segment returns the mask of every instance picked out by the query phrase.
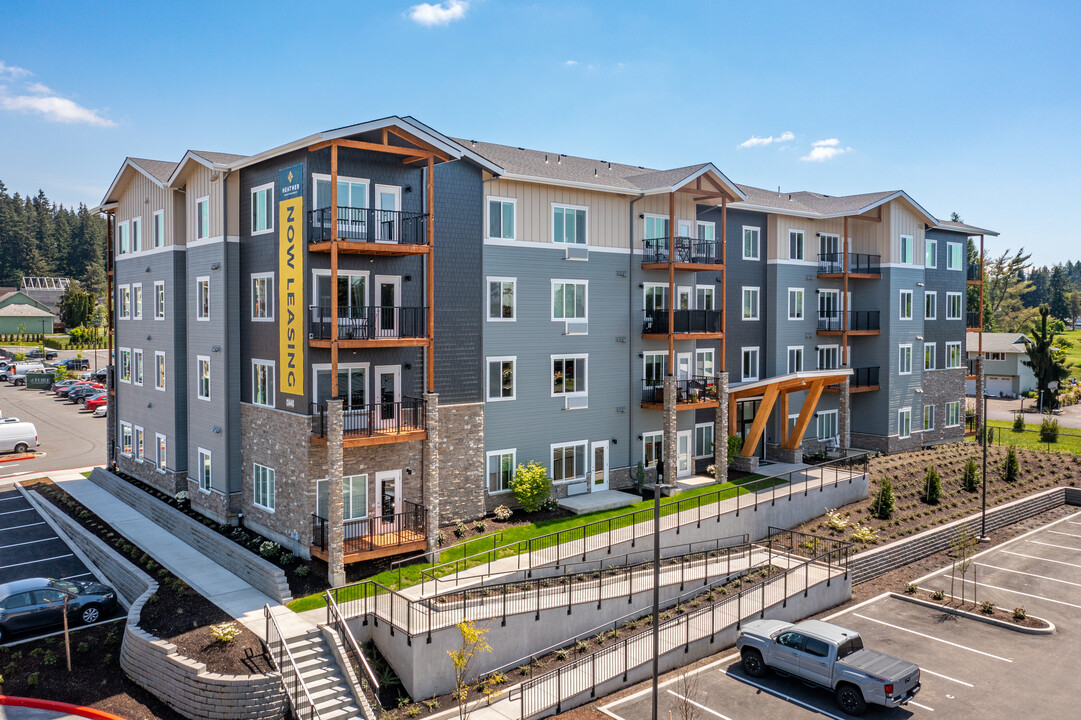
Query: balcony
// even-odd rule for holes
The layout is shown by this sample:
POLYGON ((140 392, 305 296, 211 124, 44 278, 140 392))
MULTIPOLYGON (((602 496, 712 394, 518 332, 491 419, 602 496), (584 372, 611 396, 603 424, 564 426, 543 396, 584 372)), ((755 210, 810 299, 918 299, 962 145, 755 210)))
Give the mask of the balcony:
POLYGON ((966 366, 967 368, 966 379, 974 379, 978 378, 979 373, 980 361, 979 357, 972 359, 966 359, 966 366))
POLYGON ((880 311, 848 311, 848 330, 844 330, 844 319, 842 311, 836 311, 819 311, 818 316, 818 324, 817 331, 819 335, 839 335, 845 332, 852 335, 880 335, 880 311))
POLYGON ((981 264, 968 264, 966 271, 966 280, 970 283, 978 283, 982 281, 981 264))
MULTIPOLYGON (((426 530, 428 511, 426 507, 402 500, 402 512, 385 514, 370 518, 345 521, 343 525, 343 546, 345 563, 349 563, 414 552, 423 552, 426 548, 426 530)), ((312 513, 312 555, 325 561, 328 557, 329 529, 327 519, 312 513)))
MULTIPOLYGON (((388 401, 365 403, 363 397, 354 396, 346 400, 343 410, 343 447, 354 447, 389 444, 426 439, 426 425, 425 402, 420 398, 403 397, 401 401, 388 401)), ((312 425, 312 444, 321 445, 327 443, 328 429, 327 408, 325 404, 312 403, 311 409, 312 425)))
POLYGON ((336 233, 331 208, 308 211, 308 246, 310 251, 327 252, 331 251, 331 240, 339 240, 338 251, 346 253, 394 256, 426 254, 429 250, 427 235, 427 215, 422 213, 345 207, 339 206, 337 210, 336 233))
MULTIPOLYGON (((881 256, 876 254, 848 253, 848 276, 858 278, 881 278, 881 256)), ((845 274, 843 253, 819 253, 818 258, 818 269, 817 273, 819 278, 840 278, 845 274)))
MULTIPOLYGON (((339 348, 415 347, 427 345, 427 309, 422 307, 404 307, 370 306, 360 307, 338 306, 338 332, 339 348)), ((328 306, 310 306, 309 346, 313 347, 330 348, 333 328, 332 308, 328 306)))
MULTIPOLYGON (((681 378, 676 380, 676 411, 713 408, 720 406, 717 391, 717 378, 708 376, 693 376, 689 378, 681 378)), ((648 409, 664 409, 664 396, 663 379, 647 379, 643 381, 642 407, 648 409)))
POLYGON ((721 242, 714 240, 704 240, 688 237, 676 237, 674 241, 675 255, 669 254, 669 238, 643 239, 643 254, 642 265, 643 269, 666 269, 668 262, 672 260, 676 270, 697 271, 719 270, 723 268, 724 262, 721 242))
POLYGON ((981 312, 970 312, 966 312, 966 328, 973 331, 977 331, 980 329, 981 321, 981 312))
POLYGON ((854 368, 853 373, 850 377, 850 392, 864 392, 876 390, 880 389, 879 376, 880 366, 869 366, 871 367, 854 368))
MULTIPOLYGON (((675 310, 674 315, 674 324, 672 332, 684 339, 709 339, 722 337, 722 313, 716 310, 675 310)), ((667 338, 669 331, 669 312, 665 309, 645 310, 642 334, 644 338, 667 338)))
POLYGON ((966 413, 965 422, 965 429, 964 434, 966 437, 977 436, 980 424, 978 416, 974 413, 966 413))

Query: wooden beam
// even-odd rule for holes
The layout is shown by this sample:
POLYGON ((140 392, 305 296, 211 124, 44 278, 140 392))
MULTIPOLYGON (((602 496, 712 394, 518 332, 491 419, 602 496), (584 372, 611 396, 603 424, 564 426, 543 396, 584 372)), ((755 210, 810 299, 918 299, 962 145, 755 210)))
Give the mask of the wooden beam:
POLYGON ((452 159, 450 155, 440 150, 433 145, 423 140, 408 132, 395 127, 388 127, 387 130, 392 134, 401 139, 411 143, 422 149, 427 151, 442 160, 447 161, 452 159))
POLYGON ((427 256, 427 304, 428 308, 427 329, 428 340, 427 359, 427 383, 429 392, 435 393, 434 346, 435 320, 434 316, 435 312, 434 302, 435 288, 434 276, 435 272, 435 260, 434 245, 435 237, 434 214, 434 158, 428 155, 426 176, 427 192, 427 234, 429 249, 427 256))
POLYGON ((387 128, 383 128, 381 134, 381 143, 384 145, 388 145, 388 133, 387 128))
POLYGON ((419 156, 407 157, 402 160, 403 164, 408 164, 420 161, 426 160, 429 156, 423 155, 417 155, 419 156))
POLYGON ((738 434, 737 426, 738 406, 736 399, 730 396, 728 407, 729 416, 728 429, 729 436, 734 436, 738 434))
POLYGON ((740 454, 744 457, 751 457, 763 433, 774 404, 779 394, 778 385, 771 385, 766 390, 740 454))
POLYGON ((329 147, 340 147, 386 153, 395 155, 428 157, 434 154, 430 152, 414 148, 408 148, 363 141, 336 139, 315 144, 308 147, 308 151, 314 151, 329 147))
POLYGON ((699 177, 705 177, 708 183, 714 187, 717 192, 722 194, 726 197, 728 196, 728 192, 717 182, 708 174, 699 177))
POLYGON ((826 384, 826 379, 816 379, 812 383, 804 399, 799 416, 793 429, 787 440, 781 447, 790 450, 794 450, 800 446, 804 435, 808 427, 818 401, 826 384))
POLYGON ((338 210, 338 192, 337 188, 338 166, 338 146, 335 144, 331 146, 331 166, 330 177, 332 238, 331 243, 331 278, 330 282, 331 318, 331 398, 339 398, 338 365, 338 332, 339 328, 337 291, 338 287, 338 228, 337 224, 338 210))
POLYGON ((781 402, 781 440, 782 448, 787 443, 788 437, 789 391, 786 390, 782 391, 780 396, 781 402))

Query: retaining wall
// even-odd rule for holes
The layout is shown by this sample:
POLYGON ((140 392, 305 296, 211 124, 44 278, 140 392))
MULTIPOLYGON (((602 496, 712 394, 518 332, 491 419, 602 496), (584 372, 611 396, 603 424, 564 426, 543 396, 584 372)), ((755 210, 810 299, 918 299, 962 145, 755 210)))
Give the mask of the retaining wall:
POLYGON ((90 475, 90 480, 127 504, 184 542, 219 564, 268 596, 284 604, 292 600, 286 576, 283 570, 206 526, 112 473, 100 468, 95 468, 90 475))

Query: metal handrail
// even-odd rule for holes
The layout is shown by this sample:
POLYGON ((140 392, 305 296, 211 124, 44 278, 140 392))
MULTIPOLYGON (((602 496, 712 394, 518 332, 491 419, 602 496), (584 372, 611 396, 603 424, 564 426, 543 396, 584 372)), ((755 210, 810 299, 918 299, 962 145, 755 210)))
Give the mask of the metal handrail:
MULTIPOLYGON (((340 305, 337 309, 338 340, 388 340, 425 338, 427 330, 426 319, 427 308, 415 306, 394 306, 376 305, 354 306, 340 305)), ((309 331, 313 340, 333 340, 333 307, 329 305, 310 305, 309 310, 309 331)))
POLYGON ((429 550, 413 556, 392 561, 389 566, 392 573, 396 568, 398 572, 398 590, 402 589, 401 571, 402 567, 424 559, 431 563, 443 553, 452 551, 456 548, 468 546, 469 544, 484 540, 492 540, 493 550, 503 538, 503 532, 499 531, 490 534, 475 536, 466 540, 448 546, 444 548, 438 548, 434 550, 429 550))
MULTIPOLYGON (((704 309, 678 309, 673 311, 673 333, 710 333, 717 334, 722 332, 722 314, 720 310, 704 309)), ((667 334, 669 323, 669 310, 664 308, 643 311, 643 334, 667 334)))
POLYGON ((353 634, 333 597, 329 592, 325 593, 328 611, 327 616, 327 623, 334 626, 347 649, 355 656, 357 664, 364 670, 368 682, 374 693, 376 699, 378 700, 380 689, 380 685, 374 674, 353 634))
MULTIPOLYGON (((694 375, 694 376, 675 379, 676 385, 677 403, 685 403, 711 401, 718 400, 719 377, 707 376, 694 375)), ((659 404, 663 403, 664 378, 643 379, 643 389, 642 402, 659 404)))
POLYGON ((308 718, 322 718, 301 675, 296 662, 274 617, 268 604, 264 604, 264 615, 267 622, 266 635, 264 646, 278 669, 284 687, 296 714, 299 718, 301 714, 299 699, 296 694, 298 684, 309 704, 308 718), (291 692, 281 664, 282 657, 281 653, 275 661, 273 651, 270 647, 270 627, 273 627, 293 673, 294 679, 294 685, 291 692))
MULTIPOLYGON (((672 258, 675 263, 707 264, 716 265, 725 264, 722 252, 722 242, 718 240, 706 240, 693 237, 678 236, 673 239, 675 251, 672 258)), ((643 264, 669 263, 669 237, 662 238, 648 238, 643 240, 643 264)))
POLYGON ((338 205, 336 213, 328 207, 308 211, 308 243, 324 242, 336 239, 349 241, 428 245, 426 233, 427 214, 369 208, 357 208, 338 205))

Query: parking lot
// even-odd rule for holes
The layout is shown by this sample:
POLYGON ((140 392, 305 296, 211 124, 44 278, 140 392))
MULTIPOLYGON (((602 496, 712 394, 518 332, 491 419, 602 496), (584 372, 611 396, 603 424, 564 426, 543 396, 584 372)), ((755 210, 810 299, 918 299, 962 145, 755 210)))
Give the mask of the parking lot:
MULTIPOLYGON (((978 598, 1008 609, 1023 606, 1028 613, 1050 621, 1057 627, 1054 635, 1032 635, 957 616, 884 595, 826 618, 830 621, 859 631, 868 647, 917 663, 922 669, 922 689, 913 702, 903 708, 868 707, 866 718, 950 717, 963 720, 1075 716, 1073 688, 1081 669, 1081 654, 1077 650, 1078 628, 1081 624, 1081 512, 977 555, 978 598)), ((727 720, 764 720, 779 718, 849 717, 838 708, 830 692, 771 674, 756 680, 743 674, 738 655, 732 654, 696 671, 696 685, 691 693, 688 683, 673 679, 661 686, 660 717, 681 717, 676 704, 680 693, 698 704, 700 717, 727 720)), ((650 716, 649 690, 601 706, 603 712, 619 720, 633 720, 650 716)), ((947 567, 917 581, 921 588, 950 590, 950 571, 947 567)), ((967 594, 972 591, 970 571, 967 594)))

